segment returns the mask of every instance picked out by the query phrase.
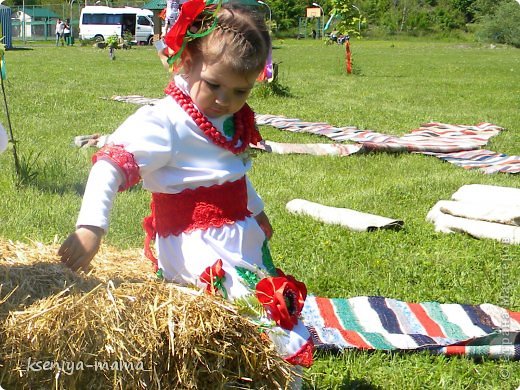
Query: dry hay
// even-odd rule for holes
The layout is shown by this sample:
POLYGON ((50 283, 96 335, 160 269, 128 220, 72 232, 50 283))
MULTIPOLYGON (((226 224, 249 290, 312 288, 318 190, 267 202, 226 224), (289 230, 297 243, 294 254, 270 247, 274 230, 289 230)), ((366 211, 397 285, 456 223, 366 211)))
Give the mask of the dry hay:
POLYGON ((158 281, 151 272, 150 264, 143 260, 139 251, 115 251, 104 247, 93 263, 92 271, 87 275, 78 275, 62 266, 56 256, 57 245, 26 244, 7 242, 0 239, 0 379, 0 384, 5 388, 107 389, 178 388, 212 389, 217 388, 261 388, 270 389, 287 387, 290 369, 288 364, 280 359, 251 322, 236 313, 233 307, 226 302, 206 295, 196 290, 158 281))

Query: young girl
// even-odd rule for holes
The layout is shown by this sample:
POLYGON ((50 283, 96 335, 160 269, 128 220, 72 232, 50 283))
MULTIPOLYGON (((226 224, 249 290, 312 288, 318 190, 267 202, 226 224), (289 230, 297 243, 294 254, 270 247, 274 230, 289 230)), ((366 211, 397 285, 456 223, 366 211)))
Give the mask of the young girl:
POLYGON ((152 192, 151 215, 145 219, 145 254, 153 261, 157 275, 169 281, 198 286, 228 299, 246 302, 251 298, 259 300, 268 315, 259 317, 259 326, 265 330, 282 356, 294 365, 309 366, 312 362, 312 342, 309 334, 299 317, 306 295, 305 285, 274 268, 267 244, 272 232, 262 201, 245 175, 252 165, 247 153, 248 145, 262 140, 254 124, 254 114, 245 102, 259 73, 263 70, 270 48, 270 38, 263 19, 248 10, 230 5, 206 6, 203 0, 189 0, 183 4, 178 20, 165 38, 171 63, 178 61, 182 70, 166 88, 167 96, 154 105, 141 108, 124 122, 110 137, 110 143, 95 154, 75 232, 68 237, 59 250, 62 262, 74 270, 86 269, 99 248, 102 237, 108 227, 108 217, 116 193, 132 186, 142 179, 143 187, 152 192), (155 240, 155 255, 149 246, 155 240))

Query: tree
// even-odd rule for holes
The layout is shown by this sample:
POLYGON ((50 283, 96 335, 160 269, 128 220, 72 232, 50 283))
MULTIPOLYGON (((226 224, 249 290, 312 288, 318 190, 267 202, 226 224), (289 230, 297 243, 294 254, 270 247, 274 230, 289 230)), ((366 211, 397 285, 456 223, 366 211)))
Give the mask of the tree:
POLYGON ((504 0, 497 4, 493 14, 483 15, 480 19, 479 28, 477 32, 477 37, 488 41, 505 44, 509 44, 520 48, 520 26, 518 22, 520 19, 520 6, 513 0, 504 0))
POLYGON ((363 20, 359 20, 361 16, 358 11, 353 5, 353 0, 331 0, 330 3, 332 8, 330 12, 335 15, 340 17, 340 21, 336 24, 336 29, 344 33, 351 35, 356 35, 359 33, 358 30, 359 23, 364 22, 363 20))

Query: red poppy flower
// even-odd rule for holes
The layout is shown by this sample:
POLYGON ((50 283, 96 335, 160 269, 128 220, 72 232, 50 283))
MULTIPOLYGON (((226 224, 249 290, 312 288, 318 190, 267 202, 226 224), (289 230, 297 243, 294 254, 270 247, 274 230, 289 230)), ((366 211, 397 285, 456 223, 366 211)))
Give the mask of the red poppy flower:
POLYGON ((205 8, 205 0, 191 0, 184 3, 181 8, 179 16, 175 23, 165 36, 164 40, 167 46, 176 54, 182 47, 186 33, 196 18, 205 8))
POLYGON ((296 280, 292 275, 285 275, 278 269, 279 277, 271 277, 262 279, 256 286, 256 295, 259 301, 264 307, 268 313, 268 317, 281 327, 288 330, 292 330, 297 323, 307 295, 307 290, 305 284, 296 280))
POLYGON ((200 275, 199 280, 202 282, 207 284, 206 291, 212 294, 216 294, 216 289, 222 288, 222 284, 225 276, 225 272, 222 267, 223 263, 221 259, 218 259, 211 267, 207 267, 204 272, 200 275))

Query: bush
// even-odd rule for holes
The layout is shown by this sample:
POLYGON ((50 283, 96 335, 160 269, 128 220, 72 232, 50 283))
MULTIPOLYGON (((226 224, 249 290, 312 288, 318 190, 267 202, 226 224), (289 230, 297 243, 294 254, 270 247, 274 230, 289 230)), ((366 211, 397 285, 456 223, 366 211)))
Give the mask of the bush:
POLYGON ((512 45, 516 47, 520 48, 520 25, 518 22, 520 19, 520 6, 513 0, 501 2, 497 7, 496 12, 492 15, 482 18, 482 21, 478 25, 476 35, 479 40, 512 45))
POLYGON ((105 42, 107 46, 108 47, 117 48, 119 43, 119 38, 117 35, 113 35, 106 38, 105 42))

